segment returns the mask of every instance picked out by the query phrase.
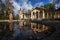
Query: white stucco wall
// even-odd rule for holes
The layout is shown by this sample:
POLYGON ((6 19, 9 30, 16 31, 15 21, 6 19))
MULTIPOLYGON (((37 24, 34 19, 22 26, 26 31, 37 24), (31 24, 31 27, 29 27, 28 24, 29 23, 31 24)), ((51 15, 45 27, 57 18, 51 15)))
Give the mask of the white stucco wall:
POLYGON ((20 10, 18 16, 19 14, 19 19, 23 19, 23 12, 24 11, 20 10))
POLYGON ((36 12, 39 12, 39 10, 36 10, 36 9, 32 11, 31 13, 31 17, 32 21, 34 19, 36 19, 36 12), (34 16, 33 14, 34 11, 34 16))

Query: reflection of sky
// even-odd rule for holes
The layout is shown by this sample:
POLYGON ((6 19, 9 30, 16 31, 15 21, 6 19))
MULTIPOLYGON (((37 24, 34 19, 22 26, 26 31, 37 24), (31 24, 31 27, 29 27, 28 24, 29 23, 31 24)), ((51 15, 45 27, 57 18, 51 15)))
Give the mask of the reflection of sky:
POLYGON ((14 32, 13 36, 17 36, 20 32, 18 28, 18 25, 16 24, 14 24, 14 32))
POLYGON ((32 33, 32 31, 27 28, 29 27, 24 27, 23 29, 19 29, 20 25, 19 27, 15 22, 14 27, 14 32, 13 37, 15 37, 21 34, 25 35, 31 35, 32 33), (29 33, 30 34, 28 34, 28 33, 29 33))

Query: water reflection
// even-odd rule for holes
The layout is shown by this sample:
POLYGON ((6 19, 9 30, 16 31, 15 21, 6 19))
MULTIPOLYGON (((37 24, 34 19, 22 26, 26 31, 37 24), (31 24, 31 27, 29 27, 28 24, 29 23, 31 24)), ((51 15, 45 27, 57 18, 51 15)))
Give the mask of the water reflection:
POLYGON ((9 31, 13 31, 13 23, 9 23, 9 31))
POLYGON ((55 28, 54 27, 45 26, 45 25, 37 24, 37 23, 29 23, 29 22, 18 22, 18 23, 5 23, 1 25, 1 23, 0 24, 1 27, 0 27, 0 33, 3 33, 4 32, 4 35, 2 34, 2 35, 0 35, 0 40, 2 38, 2 40, 3 40, 3 38, 5 39, 9 39, 9 40, 23 40, 23 39, 33 39, 34 40, 34 39, 41 39, 47 37, 47 35, 49 35, 55 31, 55 28), (6 37, 6 33, 8 37, 6 37), (3 37, 2 36, 3 35, 3 37), (8 38, 8 37, 10 37, 8 38), (2 30, 3 30, 3 31, 2 30), (51 31, 52 30, 52 31, 51 31))
POLYGON ((27 27, 31 30, 35 32, 42 32, 46 30, 48 30, 48 26, 43 25, 35 23, 31 23, 25 22, 19 22, 19 28, 21 29, 25 27, 27 27))
POLYGON ((11 38, 12 36, 12 32, 9 31, 9 23, 0 23, 0 31, 1 29, 0 34, 0 40, 7 40, 11 38))
POLYGON ((47 26, 35 23, 31 23, 31 29, 35 32, 42 32, 49 29, 48 28, 47 26))

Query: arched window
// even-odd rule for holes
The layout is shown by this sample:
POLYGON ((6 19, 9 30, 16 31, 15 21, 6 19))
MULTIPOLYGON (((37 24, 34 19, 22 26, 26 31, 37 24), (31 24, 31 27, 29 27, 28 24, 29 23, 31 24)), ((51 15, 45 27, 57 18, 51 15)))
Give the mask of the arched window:
POLYGON ((35 12, 38 13, 38 11, 35 12))
POLYGON ((36 16, 38 19, 38 11, 36 11, 36 16))
POLYGON ((41 19, 43 15, 43 11, 41 9, 40 13, 40 17, 41 19))
POLYGON ((34 16, 34 11, 33 14, 34 16))
POLYGON ((40 13, 43 13, 41 10, 40 13))

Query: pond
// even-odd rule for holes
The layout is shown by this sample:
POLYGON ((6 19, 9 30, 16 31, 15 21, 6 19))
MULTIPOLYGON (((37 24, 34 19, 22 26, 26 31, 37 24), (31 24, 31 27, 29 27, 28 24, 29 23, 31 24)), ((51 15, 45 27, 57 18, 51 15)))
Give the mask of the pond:
POLYGON ((56 30, 56 28, 54 27, 44 25, 35 23, 23 22, 11 23, 6 23, 8 22, 4 23, 0 23, 0 40, 45 40, 43 39, 49 40, 47 39, 51 37, 51 35, 53 35, 53 34, 56 30))

